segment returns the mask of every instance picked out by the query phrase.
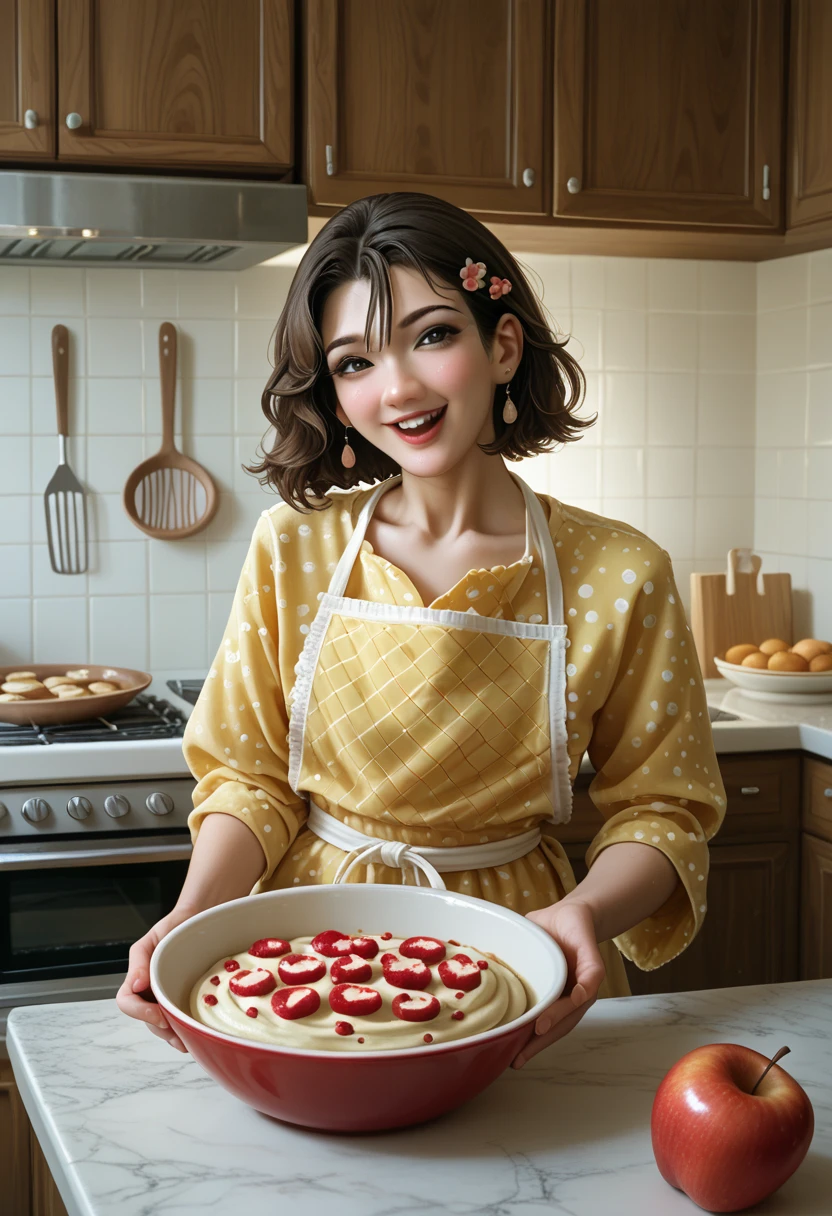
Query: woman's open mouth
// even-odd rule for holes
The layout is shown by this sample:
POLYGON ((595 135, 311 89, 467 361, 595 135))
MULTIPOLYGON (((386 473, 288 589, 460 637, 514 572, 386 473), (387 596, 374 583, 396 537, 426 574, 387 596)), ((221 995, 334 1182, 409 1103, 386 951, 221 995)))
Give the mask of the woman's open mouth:
POLYGON ((448 406, 444 405, 437 410, 427 412, 422 416, 410 419, 404 423, 395 423, 390 426, 395 431, 408 443, 412 445, 421 445, 428 442, 438 434, 448 406))

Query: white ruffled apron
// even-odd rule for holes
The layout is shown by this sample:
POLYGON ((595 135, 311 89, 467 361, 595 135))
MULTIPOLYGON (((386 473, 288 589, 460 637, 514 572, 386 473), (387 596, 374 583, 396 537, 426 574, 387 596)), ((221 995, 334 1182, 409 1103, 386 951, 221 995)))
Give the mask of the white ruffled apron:
MULTIPOLYGON (((503 865, 527 855, 541 843, 540 827, 502 840, 468 846, 428 847, 368 836, 326 812, 312 798, 314 764, 305 761, 314 744, 307 732, 310 710, 315 705, 322 650, 332 622, 341 617, 348 622, 383 621, 385 630, 402 623, 409 627, 438 626, 453 633, 462 629, 548 643, 548 669, 545 674, 548 709, 548 744, 550 772, 550 813, 543 822, 566 823, 571 815, 572 796, 567 746, 565 653, 567 628, 564 622, 562 583, 546 516, 535 494, 522 479, 512 473, 524 496, 529 523, 545 575, 548 624, 504 620, 476 614, 382 603, 343 596, 366 533, 368 522, 380 497, 402 480, 400 474, 381 483, 365 502, 348 544, 332 576, 327 593, 323 595, 296 668, 297 680, 291 694, 289 782, 295 792, 309 800, 308 828, 320 838, 347 853, 332 881, 345 882, 356 866, 376 862, 402 869, 402 882, 410 871, 416 885, 423 885, 422 875, 432 888, 445 889, 441 873, 503 865)), ((500 690, 500 676, 494 677, 493 688, 500 690)))

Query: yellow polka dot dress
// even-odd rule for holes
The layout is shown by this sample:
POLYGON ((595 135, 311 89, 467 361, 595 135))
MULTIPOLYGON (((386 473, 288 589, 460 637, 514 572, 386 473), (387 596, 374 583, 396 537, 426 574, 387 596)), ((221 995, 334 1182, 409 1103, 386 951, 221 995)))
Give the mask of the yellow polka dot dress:
MULTIPOLYGON (((567 638, 567 713, 569 768, 573 783, 585 751, 596 770, 589 792, 602 820, 585 858, 590 867, 601 849, 615 843, 639 841, 665 853, 681 881, 665 905, 634 928, 600 947, 607 971, 601 996, 630 993, 621 954, 646 971, 670 961, 690 944, 705 918, 709 856, 707 844, 725 817, 725 796, 714 751, 701 673, 667 553, 634 528, 538 495, 549 523, 562 580, 567 638)), ((345 853, 306 830, 307 803, 289 786, 289 703, 303 642, 370 489, 331 493, 333 506, 304 516, 281 502, 261 517, 255 528, 222 643, 186 729, 182 750, 197 783, 189 825, 194 842, 206 813, 221 812, 240 818, 255 832, 264 852, 264 870, 253 892, 331 881, 345 853)), ((344 593, 351 598, 476 613, 515 621, 547 622, 544 571, 534 548, 513 565, 471 571, 445 594, 426 606, 405 572, 375 553, 365 539, 344 593)), ((442 874, 448 889, 496 902, 521 914, 556 902, 577 884, 556 827, 548 824, 539 847, 508 865, 442 874)), ((471 845, 516 835, 540 824, 517 807, 500 808, 472 829, 433 809, 405 824, 346 814, 330 803, 324 809, 365 834, 421 846, 471 845)), ((402 870, 378 864, 356 866, 349 881, 402 883, 402 870)))

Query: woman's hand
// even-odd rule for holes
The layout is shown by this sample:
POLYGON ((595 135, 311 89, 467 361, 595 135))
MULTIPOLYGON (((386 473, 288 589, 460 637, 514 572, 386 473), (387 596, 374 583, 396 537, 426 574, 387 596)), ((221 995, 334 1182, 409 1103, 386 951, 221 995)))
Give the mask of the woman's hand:
POLYGON ((538 1016, 535 1026, 535 1034, 513 1061, 512 1067, 518 1069, 541 1050, 569 1033, 578 1023, 597 998, 600 986, 606 974, 604 962, 598 948, 592 912, 587 904, 567 897, 554 905, 528 913, 526 917, 546 930, 563 951, 567 965, 567 979, 563 994, 538 1016))
POLYGON ((161 1008, 155 1001, 149 986, 150 982, 149 972, 151 955, 161 939, 175 927, 193 915, 193 911, 175 908, 170 914, 158 922, 140 939, 131 946, 129 953, 129 965, 126 977, 116 996, 116 1002, 119 1009, 129 1016, 144 1022, 153 1033, 181 1052, 187 1053, 187 1048, 170 1025, 161 1008))

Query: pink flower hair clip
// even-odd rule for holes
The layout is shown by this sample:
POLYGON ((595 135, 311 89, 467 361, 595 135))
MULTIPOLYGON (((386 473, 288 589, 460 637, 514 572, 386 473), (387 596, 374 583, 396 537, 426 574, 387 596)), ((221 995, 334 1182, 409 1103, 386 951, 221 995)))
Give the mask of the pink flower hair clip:
POLYGON ((476 262, 475 264, 469 256, 459 273, 462 280, 464 289, 470 291, 475 291, 479 288, 485 286, 484 280, 486 271, 486 265, 482 262, 476 262))
POLYGON ((490 280, 489 295, 495 300, 511 291, 511 284, 508 279, 492 276, 490 280))

